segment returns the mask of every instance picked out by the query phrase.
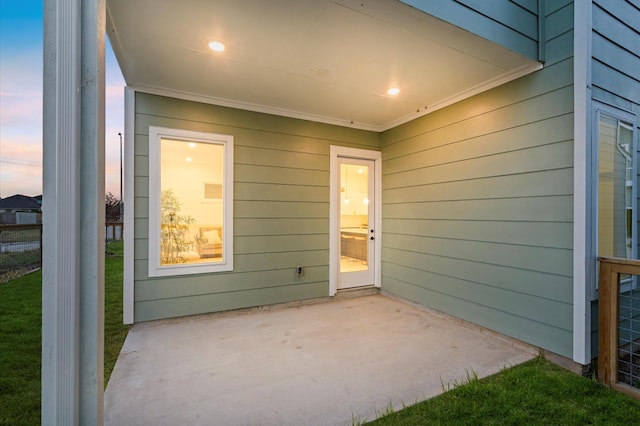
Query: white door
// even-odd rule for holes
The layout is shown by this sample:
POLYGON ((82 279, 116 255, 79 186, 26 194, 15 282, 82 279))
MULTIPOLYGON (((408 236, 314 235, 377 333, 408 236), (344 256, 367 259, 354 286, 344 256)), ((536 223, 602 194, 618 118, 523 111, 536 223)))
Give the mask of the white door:
POLYGON ((333 277, 332 289, 338 290, 359 287, 379 285, 377 277, 379 270, 379 248, 377 230, 379 222, 379 204, 376 187, 379 181, 379 152, 348 149, 336 147, 333 155, 331 203, 332 213, 332 241, 331 254, 333 277))

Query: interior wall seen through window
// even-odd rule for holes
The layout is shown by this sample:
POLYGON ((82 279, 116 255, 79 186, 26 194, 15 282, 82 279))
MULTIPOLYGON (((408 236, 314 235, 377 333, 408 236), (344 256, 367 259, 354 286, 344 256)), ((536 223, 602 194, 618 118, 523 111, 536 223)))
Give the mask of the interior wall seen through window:
POLYGON ((211 198, 211 187, 221 188, 223 184, 224 168, 224 146, 220 144, 190 141, 162 137, 160 153, 161 162, 160 171, 161 198, 160 215, 160 265, 208 262, 220 262, 223 258, 223 201, 221 195, 217 198, 211 198))
POLYGON ((629 258, 635 258, 634 245, 634 209, 636 193, 636 184, 634 174, 634 157, 633 134, 631 126, 611 117, 601 115, 599 121, 598 189, 598 256, 629 258))

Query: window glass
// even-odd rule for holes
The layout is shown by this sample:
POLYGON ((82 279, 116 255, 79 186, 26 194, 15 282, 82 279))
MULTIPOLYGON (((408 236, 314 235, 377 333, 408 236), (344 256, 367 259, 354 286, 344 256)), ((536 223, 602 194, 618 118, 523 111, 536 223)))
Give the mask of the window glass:
POLYGON ((601 115, 599 123, 599 150, 598 191, 598 255, 603 256, 625 258, 633 258, 633 227, 633 204, 635 191, 633 175, 633 148, 631 127, 613 118, 601 115))
POLYGON ((220 262, 223 258, 223 203, 219 197, 215 203, 205 202, 201 189, 206 182, 213 182, 222 187, 224 173, 223 154, 224 146, 219 144, 196 142, 166 138, 161 138, 161 157, 160 258, 160 265, 208 262, 220 262))
POLYGON ((227 135, 218 135, 150 127, 150 153, 149 276, 159 276, 232 270, 232 199, 232 138, 227 135))

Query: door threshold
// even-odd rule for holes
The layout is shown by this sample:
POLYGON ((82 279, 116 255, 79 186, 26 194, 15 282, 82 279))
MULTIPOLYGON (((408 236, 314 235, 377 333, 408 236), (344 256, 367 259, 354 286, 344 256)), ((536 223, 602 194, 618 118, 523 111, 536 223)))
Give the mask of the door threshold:
POLYGON ((337 290, 335 297, 340 298, 348 298, 357 297, 380 294, 380 288, 376 287, 373 285, 369 285, 367 286, 363 286, 337 290))

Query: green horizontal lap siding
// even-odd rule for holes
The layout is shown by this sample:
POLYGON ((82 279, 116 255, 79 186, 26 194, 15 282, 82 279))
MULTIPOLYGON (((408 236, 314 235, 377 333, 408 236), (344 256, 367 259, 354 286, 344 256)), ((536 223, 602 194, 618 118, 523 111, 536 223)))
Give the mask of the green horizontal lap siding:
POLYGON ((440 0, 436 1, 428 0, 401 0, 407 4, 431 15, 521 54, 532 59, 538 59, 538 9, 536 1, 508 0, 440 0))
POLYGON ((574 32, 572 25, 567 25, 567 22, 573 22, 574 8, 573 1, 570 0, 558 1, 545 0, 545 10, 546 14, 545 29, 545 48, 544 61, 547 66, 554 64, 573 55, 574 32))
MULTIPOLYGON (((465 240, 456 240, 434 237, 417 236, 402 234, 392 234, 385 231, 385 247, 412 252, 435 255, 469 261, 515 268, 569 277, 571 276, 571 250, 520 245, 512 243, 499 243, 465 240)), ((481 222, 476 226, 482 226, 481 222)))
MULTIPOLYGON (((484 157, 467 159, 420 168, 415 168, 405 171, 399 171, 389 177, 389 186, 384 188, 401 187, 403 181, 431 183, 447 182, 508 175, 519 173, 528 173, 543 170, 552 170, 573 165, 566 156, 572 152, 572 141, 563 141, 550 144, 512 152, 488 155, 484 157)), ((437 150, 430 155, 438 155, 437 150)))
POLYGON ((494 220, 484 221, 480 227, 476 221, 463 221, 450 219, 422 220, 400 219, 388 220, 384 230, 391 234, 421 237, 430 237, 450 240, 471 241, 481 243, 515 244, 523 246, 557 248, 566 250, 572 247, 564 236, 571 233, 573 224, 566 222, 524 222, 520 221, 500 222, 494 220))
POLYGON ((534 14, 537 15, 538 11, 538 0, 512 0, 512 3, 516 4, 534 14))
POLYGON ((244 182, 237 184, 234 191, 236 200, 241 201, 278 201, 287 202, 292 199, 298 200, 303 199, 308 202, 321 203, 326 203, 329 191, 327 187, 307 185, 291 184, 249 183, 244 182))
POLYGON ((327 295, 327 286, 326 282, 318 283, 303 283, 293 285, 277 286, 265 288, 217 293, 211 293, 193 296, 188 296, 149 301, 141 301, 136 303, 136 310, 148 320, 167 318, 202 313, 207 313, 244 308, 248 306, 259 306, 280 303, 284 301, 323 297, 327 295))
POLYGON ((235 218, 235 225, 237 229, 235 233, 235 237, 262 236, 319 234, 325 233, 329 226, 329 218, 262 218, 259 222, 250 218, 235 218))
POLYGON ((382 252, 385 260, 394 265, 426 271, 436 270, 439 275, 500 289, 510 292, 521 293, 545 299, 561 301, 571 297, 572 291, 570 287, 566 285, 566 275, 527 270, 510 265, 497 265, 493 263, 486 263, 479 259, 467 260, 461 259, 455 254, 449 257, 451 253, 443 250, 433 254, 428 253, 408 252, 401 247, 399 248, 386 247, 382 252))
MULTIPOLYGON (((325 265, 305 268, 305 279, 296 278, 294 268, 265 270, 253 272, 241 272, 219 273, 216 279, 220 279, 216 287, 217 293, 226 292, 241 292, 246 290, 263 289, 273 287, 285 287, 299 284, 320 283, 325 282, 328 278, 328 269, 325 265)), ((191 276, 188 286, 176 286, 174 277, 167 277, 157 278, 152 281, 141 282, 136 288, 136 297, 138 301, 147 301, 211 294, 211 277, 204 274, 191 276)))
POLYGON ((432 183, 426 186, 422 184, 410 185, 404 187, 390 188, 383 191, 383 199, 390 204, 395 204, 409 199, 415 202, 446 199, 450 200, 493 199, 504 197, 506 193, 522 197, 532 197, 550 195, 565 195, 571 193, 573 189, 572 185, 573 173, 572 169, 556 169, 502 176, 498 176, 457 181, 432 183))
POLYGON ((546 18, 551 31, 546 37, 547 50, 553 57, 542 70, 383 133, 383 273, 382 288, 389 292, 569 357, 572 353, 573 289, 573 91, 572 2, 547 2, 546 18))
POLYGON ((572 22, 573 18, 574 10, 572 1, 547 1, 545 3, 546 20, 545 25, 545 41, 548 42, 568 32, 572 32, 572 26, 567 24, 567 22, 572 22))
POLYGON ((640 114, 640 7, 639 2, 596 0, 593 7, 592 62, 592 72, 593 98, 615 105, 625 110, 640 114))
POLYGON ((315 219, 328 217, 329 211, 328 199, 326 203, 310 202, 305 202, 301 200, 282 202, 261 201, 236 201, 234 204, 234 218, 241 218, 266 219, 275 218, 311 218, 315 219))
MULTIPOLYGON (((397 164, 404 165, 408 162, 425 166, 437 166, 443 164, 449 164, 456 161, 471 161, 491 155, 516 155, 520 152, 541 146, 535 134, 547 131, 552 133, 556 136, 545 145, 549 147, 555 144, 562 143, 572 138, 572 132, 566 128, 571 123, 573 118, 571 114, 541 119, 533 123, 529 122, 515 123, 511 121, 509 116, 524 114, 537 118, 541 114, 535 106, 536 102, 532 102, 533 106, 517 105, 506 108, 502 108, 484 115, 468 119, 455 128, 449 126, 431 131, 429 137, 435 142, 426 149, 414 140, 419 149, 409 154, 394 156, 391 152, 389 158, 385 158, 385 168, 390 174, 397 164), (476 134, 478 125, 485 126, 485 134, 480 135, 476 134), (506 147, 501 142, 507 138, 513 142, 506 147), (438 157, 430 155, 433 150, 438 150, 438 157), (492 129, 487 127, 487 121, 491 122, 492 129), (509 127, 504 128, 505 124, 509 127)), ((565 110, 570 101, 566 100, 567 95, 571 95, 571 87, 567 87, 562 90, 552 93, 557 99, 554 104, 560 111, 565 110)), ((539 103, 543 102, 544 98, 538 98, 539 103)))
POLYGON ((572 218, 571 208, 573 204, 572 195, 559 196, 519 197, 478 200, 462 200, 450 201, 438 200, 416 203, 411 201, 392 204, 385 203, 383 210, 383 217, 388 220, 399 218, 405 218, 417 220, 445 218, 455 220, 468 220, 480 222, 489 221, 533 221, 537 222, 556 221, 570 222, 572 218))
POLYGON ((497 310, 515 317, 525 318, 551 328, 566 330, 572 326, 572 311, 566 309, 566 304, 548 298, 528 294, 527 289, 523 288, 514 290, 480 283, 474 278, 469 280, 461 279, 458 275, 450 276, 439 272, 435 273, 420 268, 403 266, 396 264, 390 263, 386 266, 391 276, 403 276, 403 281, 411 285, 419 285, 425 280, 434 283, 428 287, 432 291, 443 295, 456 297, 470 303, 475 303, 489 309, 497 310))
POLYGON ((329 154, 331 145, 380 150, 380 135, 376 133, 269 115, 139 93, 136 95, 134 181, 134 226, 135 321, 141 321, 277 303, 319 297, 328 296, 329 222, 329 154), (234 135, 234 272, 148 278, 149 152, 148 130, 150 125, 198 131, 234 135), (304 265, 304 277, 296 277, 295 270, 296 265, 304 265))
POLYGON ((246 183, 269 184, 281 184, 288 185, 294 182, 300 185, 311 186, 315 185, 320 181, 328 181, 329 177, 329 170, 312 170, 296 168, 290 168, 267 166, 259 166, 248 164, 236 164, 234 169, 236 179, 246 183))
MULTIPOLYGON (((288 252, 253 253, 238 255, 234 256, 234 272, 244 272, 278 270, 290 268, 291 263, 298 265, 303 265, 307 268, 312 267, 326 267, 326 262, 324 259, 329 257, 328 249, 319 249, 317 250, 310 250, 298 251, 294 253, 288 252)), ((136 279, 143 280, 147 279, 148 264, 147 259, 140 259, 135 261, 135 266, 137 274, 136 279)))
MULTIPOLYGON (((593 5, 592 60, 592 98, 640 116, 640 0, 594 0, 593 5)), ((592 354, 596 357, 598 348, 598 300, 592 302, 592 331, 591 342, 592 354)), ((621 293, 620 308, 624 316, 624 305, 629 301, 625 295, 621 293)), ((636 125, 640 124, 636 118, 636 125)))
POLYGON ((426 306, 437 306, 439 310, 446 312, 464 312, 464 315, 456 315, 472 322, 474 318, 483 318, 481 325, 500 331, 500 328, 492 327, 491 324, 504 324, 502 332, 516 338, 544 348, 549 346, 549 342, 562 342, 568 340, 571 344, 571 335, 567 336, 566 330, 529 319, 518 315, 514 315, 504 311, 483 305, 474 301, 470 301, 463 297, 458 297, 440 293, 436 290, 393 278, 386 278, 384 288, 388 292, 401 295, 426 306))

